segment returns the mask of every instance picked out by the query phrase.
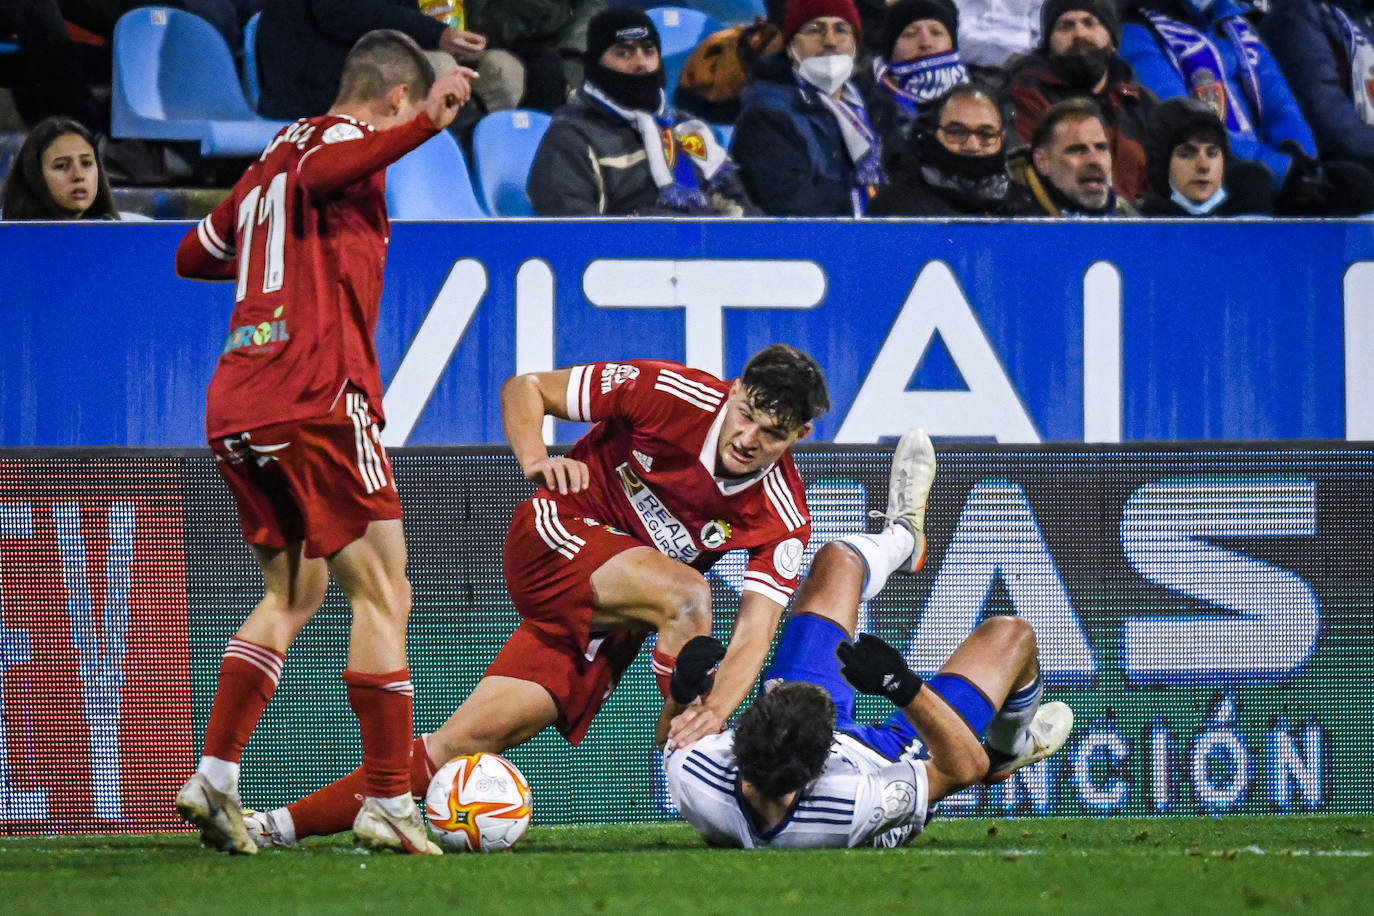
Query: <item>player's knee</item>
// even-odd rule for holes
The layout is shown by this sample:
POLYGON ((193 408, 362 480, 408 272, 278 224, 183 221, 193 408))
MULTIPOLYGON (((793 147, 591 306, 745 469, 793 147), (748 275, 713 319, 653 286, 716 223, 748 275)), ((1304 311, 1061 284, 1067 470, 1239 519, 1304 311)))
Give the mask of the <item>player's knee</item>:
POLYGON ((987 777, 990 765, 989 758, 981 745, 975 742, 969 742, 955 758, 949 762, 948 775, 951 780, 964 787, 980 782, 987 777))
POLYGON ((1028 653, 1032 655, 1036 652, 1036 641, 1034 629, 1028 622, 1019 617, 1011 615, 998 615, 986 619, 975 631, 981 638, 996 642, 1004 651, 1018 655, 1028 653))
POLYGON ((659 628, 698 635, 709 634, 712 628, 710 587, 705 578, 693 570, 683 567, 684 574, 675 577, 674 581, 666 585, 662 593, 662 606, 663 618, 659 628))

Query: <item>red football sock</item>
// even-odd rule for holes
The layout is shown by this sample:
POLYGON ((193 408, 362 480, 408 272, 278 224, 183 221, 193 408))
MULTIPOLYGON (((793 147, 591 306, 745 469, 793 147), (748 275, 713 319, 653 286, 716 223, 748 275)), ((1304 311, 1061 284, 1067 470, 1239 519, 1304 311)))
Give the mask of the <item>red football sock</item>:
MULTIPOLYGON (((294 825, 297 840, 312 836, 325 836, 351 829, 361 805, 361 797, 366 794, 366 780, 361 767, 337 781, 287 806, 294 825)), ((413 741, 411 755, 411 787, 413 795, 423 798, 437 768, 430 760, 422 736, 413 741)))
POLYGON ((344 777, 289 805, 287 809, 291 815, 298 841, 310 836, 325 836, 351 829, 362 803, 362 796, 366 794, 366 780, 361 767, 344 777))
POLYGON ((222 660, 217 688, 204 738, 203 755, 237 763, 277 685, 284 661, 284 655, 278 651, 234 637, 229 640, 222 660))
POLYGON ((363 756, 362 769, 366 779, 365 796, 389 798, 410 794, 413 694, 408 667, 393 672, 376 674, 345 670, 342 675, 347 689, 348 701, 359 721, 363 756))
POLYGON ((668 655, 660 651, 656 645, 651 649, 651 669, 653 673, 658 687, 663 697, 668 698, 670 694, 670 686, 672 674, 676 663, 676 657, 668 655))

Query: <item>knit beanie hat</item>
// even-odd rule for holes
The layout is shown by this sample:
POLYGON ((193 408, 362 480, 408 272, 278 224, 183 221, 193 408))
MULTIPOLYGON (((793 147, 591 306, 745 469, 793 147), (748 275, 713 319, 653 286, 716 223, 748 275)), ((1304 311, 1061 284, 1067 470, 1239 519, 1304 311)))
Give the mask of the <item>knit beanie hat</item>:
POLYGON ((587 66, 596 65, 608 48, 621 41, 640 41, 648 38, 661 52, 661 39, 653 22, 642 9, 627 7, 610 7, 597 14, 587 24, 587 46, 584 61, 587 66))
POLYGON ((884 23, 884 57, 890 61, 896 42, 904 30, 914 22, 927 19, 940 21, 949 33, 954 43, 954 50, 958 49, 958 9, 951 0, 901 0, 887 7, 884 23))
POLYGON ((815 18, 827 16, 843 18, 851 24, 857 36, 861 35, 862 29, 857 10, 852 0, 789 0, 784 17, 782 30, 784 47, 790 43, 796 32, 805 24, 815 18))
POLYGON ((1059 18, 1066 12, 1077 10, 1088 12, 1097 18, 1109 33, 1114 47, 1120 47, 1121 31, 1120 20, 1112 0, 1046 0, 1041 9, 1041 51, 1047 53, 1049 45, 1049 36, 1059 18))

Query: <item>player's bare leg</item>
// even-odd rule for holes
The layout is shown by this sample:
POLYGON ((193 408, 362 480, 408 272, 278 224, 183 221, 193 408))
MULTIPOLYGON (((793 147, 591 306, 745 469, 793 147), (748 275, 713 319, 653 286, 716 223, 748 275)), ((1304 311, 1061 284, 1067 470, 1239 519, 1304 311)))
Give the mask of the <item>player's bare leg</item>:
POLYGON ((264 580, 264 596, 227 646, 197 771, 177 794, 176 807, 182 818, 200 827, 202 843, 208 847, 239 854, 253 854, 257 848, 245 828, 238 788, 240 756, 277 684, 286 649, 320 605, 329 579, 325 561, 304 557, 302 543, 282 548, 253 547, 264 580))
POLYGON ((400 519, 371 521, 363 536, 329 557, 329 567, 349 601, 353 613, 347 669, 344 673, 349 701, 359 719, 366 787, 364 802, 354 822, 354 834, 363 846, 416 854, 441 854, 438 846, 432 842, 410 791, 413 696, 405 654, 406 629, 412 594, 405 574, 406 552, 400 519))
POLYGON ((590 579, 595 601, 591 624, 593 631, 608 631, 651 628, 657 632, 657 649, 673 657, 686 642, 696 636, 710 634, 712 624, 710 587, 701 573, 648 547, 636 547, 614 556, 596 570, 590 579))
POLYGON ((454 757, 482 752, 500 753, 524 743, 558 721, 559 708, 546 688, 533 682, 504 676, 486 676, 481 679, 472 692, 444 724, 426 739, 430 761, 438 767, 454 757))
POLYGON ((853 547, 843 541, 831 541, 823 545, 813 557, 808 574, 799 587, 792 604, 792 614, 810 614, 836 622, 852 639, 857 623, 858 608, 868 570, 866 562, 853 547))

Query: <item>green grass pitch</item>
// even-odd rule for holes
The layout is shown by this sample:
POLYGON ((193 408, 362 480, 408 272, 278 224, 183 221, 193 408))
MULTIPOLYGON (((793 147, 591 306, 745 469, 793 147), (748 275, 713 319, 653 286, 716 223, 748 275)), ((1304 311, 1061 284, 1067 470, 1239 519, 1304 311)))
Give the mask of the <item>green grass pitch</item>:
POLYGON ((499 854, 421 858, 361 853, 342 837, 235 858, 200 849, 191 834, 0 837, 0 911, 7 913, 401 913, 850 913, 1331 913, 1346 916, 1374 911, 1374 816, 1291 816, 1234 818, 937 820, 909 847, 897 850, 743 852, 707 849, 684 823, 534 828, 514 851, 499 854))

